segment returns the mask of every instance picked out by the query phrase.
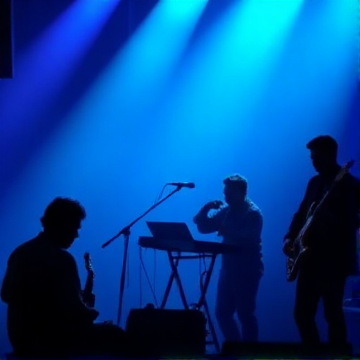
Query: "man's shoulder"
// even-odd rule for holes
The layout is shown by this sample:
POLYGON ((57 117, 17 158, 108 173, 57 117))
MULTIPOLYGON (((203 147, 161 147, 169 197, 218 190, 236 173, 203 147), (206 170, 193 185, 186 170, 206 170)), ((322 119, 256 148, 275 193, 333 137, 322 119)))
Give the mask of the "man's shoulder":
POLYGON ((59 257, 64 261, 65 261, 70 264, 75 265, 76 265, 76 261, 74 257, 71 253, 66 250, 62 249, 58 249, 61 250, 58 253, 59 257))
POLYGON ((255 216, 259 217, 258 216, 262 217, 262 212, 259 206, 251 200, 247 200, 248 204, 248 207, 247 211, 250 215, 255 217, 255 216))
POLYGON ((26 258, 33 257, 37 259, 47 258, 51 261, 56 259, 62 261, 70 263, 75 261, 74 257, 67 251, 57 247, 52 246, 44 239, 42 237, 41 233, 35 237, 23 243, 16 247, 10 255, 9 261, 26 258))
POLYGON ((313 176, 309 179, 308 184, 308 186, 312 186, 318 184, 321 180, 321 176, 318 174, 313 176))
POLYGON ((10 256, 10 258, 16 257, 31 252, 35 249, 38 237, 39 236, 37 236, 33 238, 29 240, 28 240, 21 244, 16 247, 12 252, 10 256))
POLYGON ((319 174, 315 174, 317 175, 314 175, 308 180, 306 188, 306 193, 311 192, 312 192, 318 187, 322 180, 321 181, 321 176, 319 174))

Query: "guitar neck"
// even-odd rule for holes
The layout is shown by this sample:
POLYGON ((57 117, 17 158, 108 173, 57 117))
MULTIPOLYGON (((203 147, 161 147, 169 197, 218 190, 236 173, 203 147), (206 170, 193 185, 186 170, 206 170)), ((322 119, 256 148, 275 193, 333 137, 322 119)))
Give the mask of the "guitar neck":
POLYGON ((89 274, 87 278, 85 286, 83 292, 82 297, 83 295, 83 300, 86 305, 90 307, 94 307, 95 303, 95 296, 93 293, 93 277, 89 274))
POLYGON ((94 276, 94 272, 92 266, 90 256, 88 252, 87 251, 84 255, 85 263, 85 267, 87 271, 87 277, 84 289, 82 292, 83 301, 90 307, 94 307, 95 301, 95 296, 93 293, 94 276))
POLYGON ((315 205, 313 211, 311 206, 309 210, 306 221, 300 232, 299 232, 297 241, 302 241, 303 236, 307 232, 309 228, 313 223, 316 219, 319 213, 319 211, 324 205, 329 196, 338 183, 342 180, 347 171, 346 172, 343 167, 341 171, 333 181, 322 197, 319 202, 316 206, 315 205))
POLYGON ((88 274, 85 285, 84 289, 84 293, 89 294, 91 294, 93 291, 93 287, 94 283, 93 276, 90 274, 88 274))
POLYGON ((342 169, 341 171, 328 188, 318 204, 315 208, 313 212, 312 217, 314 217, 320 208, 324 206, 324 204, 331 193, 336 186, 342 179, 347 172, 342 169))

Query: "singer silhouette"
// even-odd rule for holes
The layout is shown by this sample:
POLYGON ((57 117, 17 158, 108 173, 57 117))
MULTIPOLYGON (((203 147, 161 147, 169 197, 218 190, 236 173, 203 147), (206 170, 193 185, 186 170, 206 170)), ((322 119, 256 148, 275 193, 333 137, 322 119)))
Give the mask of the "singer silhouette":
POLYGON ((227 205, 223 205, 221 201, 212 201, 202 207, 199 212, 193 219, 200 233, 207 233, 218 232, 218 235, 223 237, 223 243, 238 245, 242 251, 237 254, 223 254, 217 292, 216 308, 215 313, 220 327, 226 341, 237 341, 256 342, 258 338, 258 323, 255 315, 258 286, 264 270, 261 251, 261 237, 263 218, 260 210, 247 196, 247 183, 246 179, 238 175, 228 177, 224 181, 224 194, 227 205), (235 312, 237 314, 242 326, 241 334, 234 319, 235 312), (209 214, 211 209, 216 214, 209 214))

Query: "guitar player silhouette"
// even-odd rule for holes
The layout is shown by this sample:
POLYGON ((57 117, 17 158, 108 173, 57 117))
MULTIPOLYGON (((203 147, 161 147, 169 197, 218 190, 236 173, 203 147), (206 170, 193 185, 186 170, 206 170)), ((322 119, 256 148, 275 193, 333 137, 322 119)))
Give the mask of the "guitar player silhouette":
POLYGON ((37 357, 42 356, 118 356, 127 354, 127 341, 125 331, 115 325, 107 324, 93 324, 99 314, 97 310, 84 303, 81 294, 80 282, 76 263, 72 255, 67 251, 78 236, 78 232, 86 215, 83 207, 76 201, 66 198, 56 198, 47 207, 41 219, 43 230, 34 238, 17 247, 10 255, 1 291, 1 299, 7 304, 8 310, 7 314, 8 334, 16 355, 37 357))

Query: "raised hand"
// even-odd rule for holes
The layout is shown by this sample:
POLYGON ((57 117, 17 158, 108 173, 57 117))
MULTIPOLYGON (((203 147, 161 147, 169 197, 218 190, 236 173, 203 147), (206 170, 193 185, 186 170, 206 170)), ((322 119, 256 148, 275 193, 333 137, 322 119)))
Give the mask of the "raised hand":
POLYGON ((208 210, 208 211, 213 209, 216 210, 220 208, 223 204, 223 202, 219 200, 213 200, 215 201, 211 201, 204 205, 204 209, 208 210))

